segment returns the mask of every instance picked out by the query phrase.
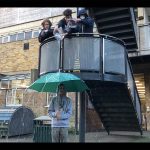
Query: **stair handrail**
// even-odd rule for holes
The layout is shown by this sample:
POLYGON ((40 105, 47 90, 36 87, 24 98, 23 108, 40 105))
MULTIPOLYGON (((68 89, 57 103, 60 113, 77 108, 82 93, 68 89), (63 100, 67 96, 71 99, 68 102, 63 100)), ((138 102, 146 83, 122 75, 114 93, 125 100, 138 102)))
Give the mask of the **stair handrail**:
MULTIPOLYGON (((133 74, 133 70, 131 66, 131 61, 130 63, 129 57, 126 50, 125 49, 126 59, 127 57, 126 61, 127 60, 126 64, 128 62, 131 73, 132 78, 135 92, 136 92, 138 98, 137 98, 140 105, 140 109, 141 119, 142 117, 141 104, 140 98, 138 92, 137 88, 133 74)), ((141 120, 141 125, 142 123, 142 118, 141 120)), ((136 105, 133 106, 136 108, 136 105)), ((136 98, 135 101, 137 101, 136 98)), ((137 114, 138 118, 139 118, 139 117, 137 114)), ((128 80, 127 81, 128 83, 128 80)), ((133 98, 134 100, 134 97, 133 98)))

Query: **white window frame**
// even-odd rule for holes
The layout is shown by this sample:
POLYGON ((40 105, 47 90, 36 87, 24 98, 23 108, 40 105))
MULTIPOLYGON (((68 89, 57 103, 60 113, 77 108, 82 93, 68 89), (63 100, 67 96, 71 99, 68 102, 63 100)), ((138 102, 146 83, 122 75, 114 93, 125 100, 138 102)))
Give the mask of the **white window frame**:
POLYGON ((38 29, 36 30, 32 30, 32 38, 38 38, 33 36, 34 34, 34 32, 38 32, 39 35, 39 30, 38 29))
POLYGON ((17 89, 11 89, 11 101, 12 102, 8 103, 8 91, 7 89, 6 98, 6 106, 22 106, 23 100, 23 90, 22 93, 22 99, 21 104, 17 104, 16 101, 16 96, 17 90, 21 90, 23 89, 19 89, 15 88, 17 89))
POLYGON ((4 36, 2 38, 2 43, 8 43, 10 40, 10 36, 8 35, 4 36), (5 38, 8 37, 8 41, 6 42, 4 42, 4 38, 5 38))
POLYGON ((0 45, 2 43, 3 39, 2 35, 1 37, 0 35, 1 41, 0 45))
POLYGON ((10 35, 11 36, 16 35, 15 41, 10 41, 10 38, 9 41, 12 42, 16 42, 17 40, 18 33, 15 33, 10 35))
POLYGON ((25 32, 23 30, 22 32, 18 32, 16 37, 16 41, 21 41, 25 40, 25 32), (22 33, 24 34, 24 36, 22 40, 18 40, 18 34, 19 34, 22 33))

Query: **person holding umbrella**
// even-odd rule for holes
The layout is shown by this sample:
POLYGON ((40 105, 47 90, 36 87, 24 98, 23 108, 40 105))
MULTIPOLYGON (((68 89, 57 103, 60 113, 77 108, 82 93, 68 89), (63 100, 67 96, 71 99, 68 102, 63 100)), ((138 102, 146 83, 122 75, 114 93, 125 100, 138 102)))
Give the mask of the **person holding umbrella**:
POLYGON ((72 114, 72 101, 70 98, 66 96, 66 92, 83 92, 89 90, 90 90, 86 83, 78 77, 70 73, 66 73, 62 72, 58 71, 60 72, 52 73, 48 73, 44 75, 43 75, 28 87, 28 89, 37 90, 35 91, 42 92, 52 92, 57 93, 57 96, 52 99, 48 110, 49 115, 52 119, 52 125, 51 123, 52 131, 52 142, 67 142, 68 134, 69 120, 72 114))
POLYGON ((52 99, 50 104, 49 107, 48 111, 49 115, 52 119, 52 125, 51 123, 52 131, 52 142, 57 143, 63 142, 67 142, 68 134, 69 120, 72 114, 72 101, 68 96, 67 98, 66 93, 65 86, 62 84, 61 83, 58 87, 58 92, 57 96, 52 99))

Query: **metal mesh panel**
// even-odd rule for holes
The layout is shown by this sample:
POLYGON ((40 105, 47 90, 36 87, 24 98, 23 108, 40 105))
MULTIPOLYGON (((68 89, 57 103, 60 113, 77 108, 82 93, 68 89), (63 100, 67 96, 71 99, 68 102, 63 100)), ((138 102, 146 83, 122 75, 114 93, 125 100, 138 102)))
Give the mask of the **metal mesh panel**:
POLYGON ((125 64, 124 51, 124 47, 121 45, 113 41, 105 39, 104 44, 104 70, 105 72, 120 73, 125 75, 125 64))
POLYGON ((134 83, 133 79, 130 68, 129 67, 129 63, 127 61, 127 77, 129 89, 134 100, 134 83))
POLYGON ((73 69, 90 70, 94 70, 99 71, 100 65, 99 66, 100 50, 100 40, 99 38, 87 37, 77 37, 75 38, 69 39, 65 39, 64 42, 64 69, 73 69))
POLYGON ((139 99, 137 95, 137 92, 136 95, 136 108, 138 116, 138 118, 141 125, 142 123, 141 109, 139 99))
POLYGON ((60 47, 60 43, 57 41, 53 41, 49 42, 45 44, 41 47, 41 53, 40 68, 40 74, 42 74, 46 72, 55 71, 53 70, 59 69, 59 63, 60 47))

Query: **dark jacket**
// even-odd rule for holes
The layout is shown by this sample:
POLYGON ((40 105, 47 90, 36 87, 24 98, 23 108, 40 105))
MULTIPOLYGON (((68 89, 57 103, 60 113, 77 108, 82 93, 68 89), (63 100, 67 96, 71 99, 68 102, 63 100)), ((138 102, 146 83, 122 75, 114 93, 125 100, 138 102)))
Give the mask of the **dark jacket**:
POLYGON ((78 23, 79 27, 79 33, 93 33, 94 21, 92 18, 88 17, 85 17, 87 18, 83 19, 78 23))
POLYGON ((90 17, 89 18, 85 9, 81 9, 83 10, 80 10, 77 17, 80 18, 81 15, 85 15, 85 19, 83 19, 78 23, 79 27, 79 32, 82 33, 93 33, 94 21, 95 20, 90 17))
MULTIPOLYGON (((68 34, 75 33, 79 32, 78 25, 76 25, 76 28, 72 28, 68 26, 68 24, 65 19, 66 18, 64 18, 60 20, 58 24, 58 28, 62 27, 62 29, 64 33, 70 33, 68 34)), ((70 21, 70 23, 71 23, 71 22, 70 21)))
POLYGON ((39 42, 41 43, 46 39, 53 36, 53 29, 50 28, 47 32, 44 32, 44 29, 42 29, 38 37, 39 42))

